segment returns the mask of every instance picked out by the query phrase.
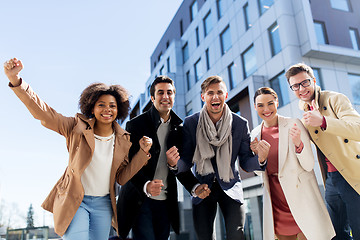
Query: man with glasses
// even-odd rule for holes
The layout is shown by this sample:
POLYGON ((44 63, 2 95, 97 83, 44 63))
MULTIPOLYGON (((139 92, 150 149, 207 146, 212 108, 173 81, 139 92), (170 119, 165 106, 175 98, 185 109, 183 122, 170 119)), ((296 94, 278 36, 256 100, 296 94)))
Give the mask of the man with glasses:
POLYGON ((317 86, 313 71, 310 67, 302 63, 298 63, 290 67, 286 74, 288 82, 296 97, 300 99, 299 106, 305 112, 302 119, 316 147, 321 171, 325 182, 325 199, 330 216, 336 232, 335 240, 360 239, 360 176, 359 172, 360 168, 360 115, 352 106, 350 100, 344 95, 340 93, 329 91, 323 91, 317 86))

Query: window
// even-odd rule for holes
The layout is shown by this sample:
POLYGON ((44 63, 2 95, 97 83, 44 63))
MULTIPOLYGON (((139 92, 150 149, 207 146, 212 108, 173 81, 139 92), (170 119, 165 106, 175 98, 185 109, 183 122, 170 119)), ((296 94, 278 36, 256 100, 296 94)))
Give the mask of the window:
POLYGON ((243 66, 244 78, 246 78, 253 74, 257 69, 257 65, 255 52, 254 47, 252 44, 251 46, 242 53, 242 62, 243 66))
POLYGON ((169 46, 169 41, 167 41, 166 44, 166 50, 169 46))
POLYGON ((230 49, 232 45, 231 40, 230 30, 229 25, 228 25, 220 35, 220 40, 222 55, 223 55, 230 49))
POLYGON ((276 22, 268 29, 269 35, 271 48, 272 56, 274 56, 281 51, 281 46, 279 32, 279 26, 276 22))
POLYGON ((284 72, 282 72, 282 73, 275 77, 274 79, 270 80, 270 84, 271 88, 273 88, 277 94, 279 99, 279 107, 281 107, 289 103, 290 102, 288 90, 289 89, 287 81, 284 72))
POLYGON ((189 20, 193 21, 195 18, 198 12, 198 5, 196 0, 191 4, 190 9, 190 15, 191 19, 189 20))
POLYGON ((196 40, 196 46, 199 46, 200 42, 199 29, 197 26, 195 30, 196 40))
POLYGON ((156 60, 153 65, 154 69, 156 66, 156 60))
POLYGON ((349 12, 350 11, 350 7, 349 0, 330 0, 331 6, 332 8, 340 10, 347 11, 349 12))
POLYGON ((316 79, 316 84, 322 88, 320 89, 324 89, 322 90, 326 89, 324 88, 322 78, 321 73, 319 68, 312 68, 313 70, 314 76, 316 79))
POLYGON ((212 30, 213 26, 211 18, 211 11, 209 11, 206 16, 205 16, 203 20, 204 28, 204 35, 207 36, 210 32, 212 30))
POLYGON ((168 57, 167 60, 167 72, 170 73, 171 72, 170 67, 170 57, 168 57))
POLYGON ((184 63, 189 59, 189 54, 188 43, 186 42, 184 46, 182 48, 183 64, 184 63))
POLYGON ((359 50, 360 46, 359 41, 359 35, 357 29, 350 28, 349 31, 352 44, 353 49, 355 50, 359 50))
POLYGON ((327 41, 326 33, 325 24, 322 22, 317 22, 315 21, 314 23, 316 36, 317 38, 318 43, 321 44, 328 44, 328 39, 327 41))
POLYGON ((234 88, 237 84, 235 81, 234 76, 234 64, 233 62, 227 67, 228 71, 228 75, 229 81, 230 90, 234 88))
POLYGON ((160 52, 158 56, 158 63, 162 58, 162 52, 160 52))
POLYGON ((160 69, 159 71, 159 75, 163 75, 164 68, 164 64, 160 69))
POLYGON ((194 65, 195 78, 195 82, 198 82, 202 76, 203 75, 201 63, 201 59, 200 57, 194 65))
POLYGON ((206 49, 205 53, 206 61, 206 65, 208 71, 210 68, 210 64, 209 53, 209 49, 206 49))
POLYGON ((274 4, 274 0, 258 0, 260 15, 261 15, 265 12, 274 4))
POLYGON ((352 90, 353 99, 353 103, 357 105, 360 105, 360 75, 352 74, 348 74, 348 77, 350 81, 350 85, 352 90))
POLYGON ((180 36, 184 35, 183 34, 183 22, 184 21, 180 20, 180 36))
POLYGON ((186 116, 187 116, 191 115, 193 111, 192 110, 192 101, 190 101, 190 102, 186 104, 185 109, 186 107, 186 116))
POLYGON ((191 87, 190 76, 190 71, 187 71, 186 74, 186 79, 187 87, 187 91, 189 91, 191 87))
POLYGON ((246 31, 247 30, 252 26, 249 15, 249 10, 248 3, 246 3, 243 7, 244 19, 246 31))
POLYGON ((222 0, 218 0, 216 1, 217 11, 218 19, 220 19, 224 14, 224 1, 222 0))

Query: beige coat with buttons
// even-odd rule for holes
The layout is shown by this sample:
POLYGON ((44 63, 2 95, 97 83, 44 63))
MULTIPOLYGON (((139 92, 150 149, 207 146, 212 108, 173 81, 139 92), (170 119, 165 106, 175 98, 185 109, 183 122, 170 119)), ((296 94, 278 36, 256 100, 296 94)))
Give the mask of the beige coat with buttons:
MULTIPOLYGON (((313 169, 315 163, 309 136, 305 128, 299 119, 288 118, 278 115, 279 134, 278 155, 278 178, 291 212, 297 224, 307 239, 314 240, 330 240, 335 234, 332 224, 323 199, 321 195, 313 169), (295 146, 288 132, 295 123, 301 129, 301 139, 304 145, 302 152, 298 154, 295 150, 295 146)), ((271 240, 275 239, 274 224, 269 182, 268 176, 266 171, 261 173, 264 187, 263 200, 263 240, 271 240)), ((251 132, 251 137, 252 141, 256 137, 260 140, 261 136, 262 123, 251 132)))
MULTIPOLYGON (((89 119, 81 114, 77 114, 76 117, 65 117, 57 112, 42 101, 26 82, 22 81, 21 86, 11 88, 15 93, 26 106, 30 112, 36 119, 40 120, 42 125, 62 135, 66 138, 66 142, 69 153, 68 165, 64 173, 52 190, 42 205, 43 208, 53 213, 54 218, 55 232, 61 236, 65 233, 84 197, 84 190, 81 181, 81 176, 91 161, 95 146, 94 134, 93 130, 95 119, 89 119)), ((118 123, 114 123, 115 139, 114 153, 110 176, 110 195, 113 212, 113 226, 117 228, 117 218, 115 194, 115 181, 122 185, 126 183, 129 179, 139 171, 149 158, 143 151, 139 151, 129 164, 128 152, 131 145, 129 133, 122 129, 118 123)))
MULTIPOLYGON (((324 156, 324 154, 346 180, 355 190, 360 195, 360 176, 359 172, 360 168, 360 114, 353 108, 351 103, 345 95, 336 92, 328 91, 322 91, 318 85, 315 92, 315 102, 321 114, 325 117, 327 126, 325 131, 318 127, 305 126, 308 130, 312 140, 316 145, 321 169, 324 181, 326 179, 327 167, 324 156)), ((300 100, 299 105, 302 110, 308 111, 308 104, 300 100)))

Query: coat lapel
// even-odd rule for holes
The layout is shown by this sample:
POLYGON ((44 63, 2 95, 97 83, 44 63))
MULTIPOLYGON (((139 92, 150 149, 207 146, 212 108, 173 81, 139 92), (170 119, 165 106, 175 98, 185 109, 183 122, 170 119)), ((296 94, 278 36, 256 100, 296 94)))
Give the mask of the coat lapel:
POLYGON ((286 119, 279 115, 278 117, 279 135, 278 153, 279 163, 278 170, 279 174, 280 174, 283 168, 287 158, 288 152, 289 136, 288 127, 288 123, 286 120, 286 119))

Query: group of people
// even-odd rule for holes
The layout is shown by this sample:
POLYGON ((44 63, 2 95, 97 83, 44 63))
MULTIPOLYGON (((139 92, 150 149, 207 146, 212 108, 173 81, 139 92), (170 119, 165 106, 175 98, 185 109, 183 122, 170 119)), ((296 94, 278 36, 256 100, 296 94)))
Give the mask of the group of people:
POLYGON ((66 240, 107 239, 112 225, 122 239, 126 239, 131 229, 134 240, 164 240, 169 238, 170 228, 179 235, 180 225, 176 178, 192 196, 194 227, 198 240, 214 240, 214 222, 218 205, 224 218, 227 239, 232 240, 244 239, 245 210, 242 183, 237 166, 248 172, 255 171, 261 175, 264 183, 263 206, 263 240, 275 239, 284 240, 292 239, 327 240, 360 239, 360 132, 360 115, 355 111, 347 97, 339 93, 321 90, 310 67, 302 63, 291 66, 286 74, 290 88, 299 99, 300 107, 304 112, 302 120, 282 116, 277 113, 279 103, 277 94, 273 89, 266 87, 259 88, 254 95, 254 107, 263 122, 250 132, 246 119, 232 112, 226 103, 228 94, 225 82, 218 76, 208 77, 201 85, 201 98, 204 104, 201 110, 182 121, 173 110, 176 90, 173 82, 168 76, 159 76, 153 82, 150 89, 152 108, 127 122, 125 130, 120 127, 116 120, 126 118, 129 110, 128 92, 121 85, 91 84, 81 94, 79 104, 81 113, 73 117, 66 117, 58 113, 44 102, 19 75, 23 67, 21 60, 14 58, 4 63, 5 73, 10 81, 9 86, 26 106, 32 115, 46 127, 57 132, 65 137, 69 154, 68 167, 43 204, 43 208, 53 213, 56 232, 66 240), (315 144, 325 187, 325 204, 321 195, 314 172, 315 161, 310 141, 315 144), (116 202, 116 182, 122 186, 116 202))

